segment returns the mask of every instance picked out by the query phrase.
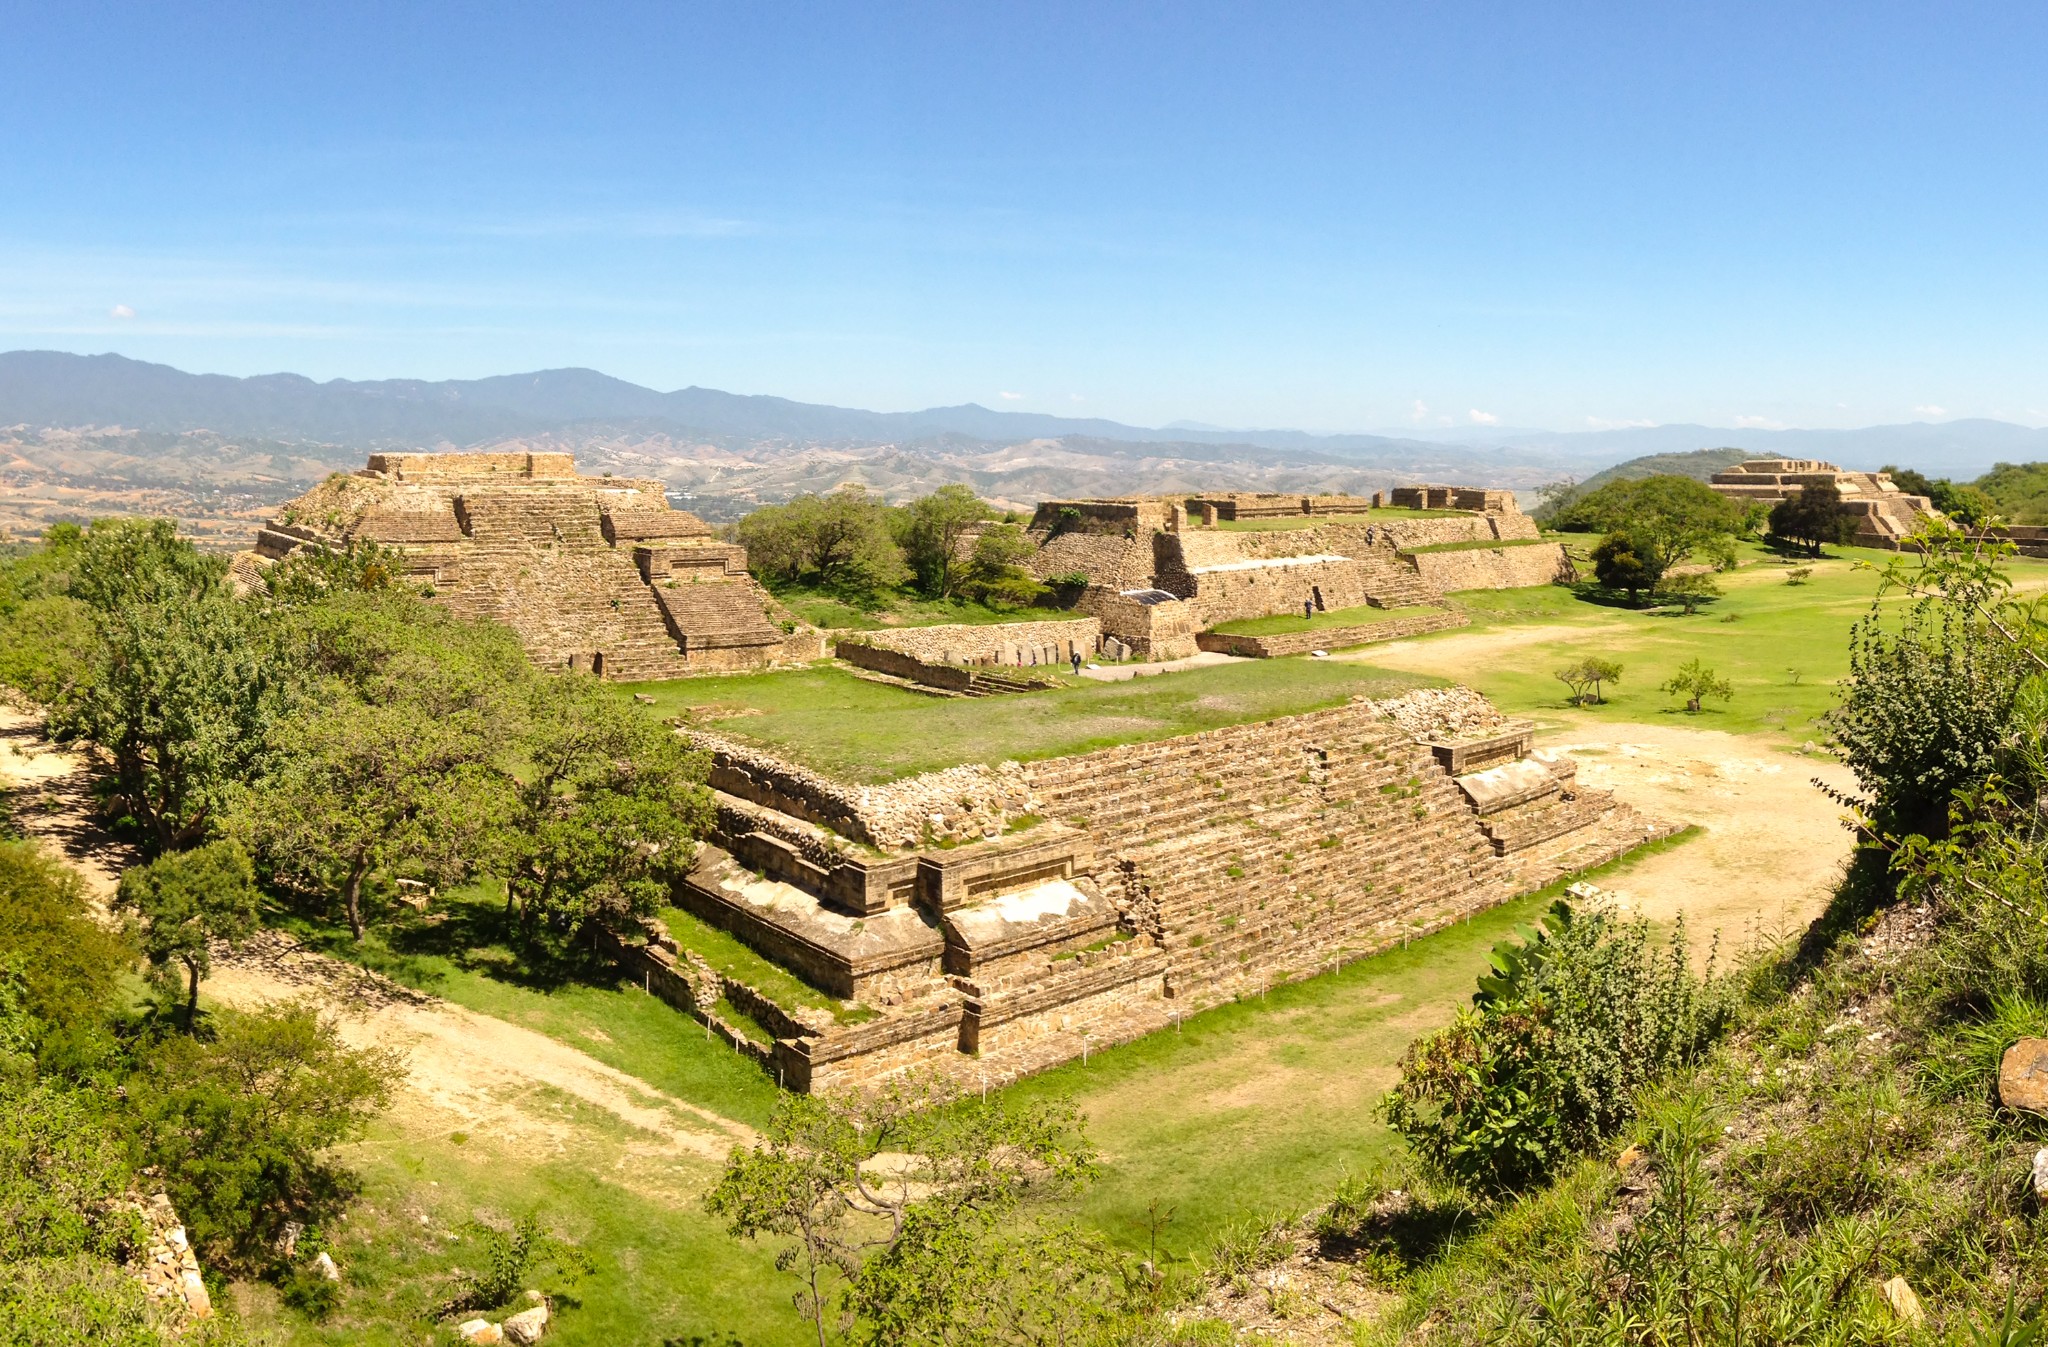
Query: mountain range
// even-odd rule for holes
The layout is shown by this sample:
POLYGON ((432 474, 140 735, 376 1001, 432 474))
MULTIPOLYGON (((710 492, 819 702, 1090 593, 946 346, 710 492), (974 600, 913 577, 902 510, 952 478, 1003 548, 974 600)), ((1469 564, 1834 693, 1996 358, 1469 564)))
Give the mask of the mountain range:
POLYGON ((661 392, 586 369, 557 369, 471 380, 315 381, 292 373, 245 377, 195 374, 114 354, 0 352, 0 528, 24 528, 105 508, 147 508, 235 527, 332 470, 354 468, 371 449, 542 448, 573 451, 586 469, 660 478, 708 519, 728 519, 760 503, 855 482, 896 500, 960 480, 1002 505, 1025 506, 1048 496, 1205 490, 1368 491, 1403 482, 1450 481, 1528 489, 1559 478, 1585 479, 1627 459, 1710 449, 1761 456, 1819 458, 1862 469, 1898 462, 1937 476, 1975 477, 1996 462, 2048 459, 2048 431, 1985 419, 1890 425, 1851 430, 1739 429, 1676 424, 1568 433, 1478 426, 1380 434, 1318 434, 1292 429, 1231 429, 1181 421, 1159 428, 964 405, 885 413, 693 387, 661 392))

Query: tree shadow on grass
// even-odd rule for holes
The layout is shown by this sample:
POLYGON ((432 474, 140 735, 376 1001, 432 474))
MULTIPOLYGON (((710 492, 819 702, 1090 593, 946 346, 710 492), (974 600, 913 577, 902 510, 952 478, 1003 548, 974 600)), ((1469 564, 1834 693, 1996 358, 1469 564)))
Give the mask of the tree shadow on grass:
POLYGON ((450 968, 532 991, 550 993, 574 984, 610 989, 625 985, 618 968, 581 942, 550 938, 530 945, 521 942, 500 896, 491 893, 462 892, 436 899, 424 913, 396 901, 368 904, 371 919, 365 939, 358 943, 344 924, 296 903, 272 915, 272 923, 288 930, 307 948, 365 967, 406 987, 433 993, 446 982, 450 968))
POLYGON ((1648 606, 1643 600, 1630 598, 1626 591, 1609 589, 1589 581, 1575 583, 1569 587, 1575 598, 1587 604, 1636 612, 1644 612, 1648 606))

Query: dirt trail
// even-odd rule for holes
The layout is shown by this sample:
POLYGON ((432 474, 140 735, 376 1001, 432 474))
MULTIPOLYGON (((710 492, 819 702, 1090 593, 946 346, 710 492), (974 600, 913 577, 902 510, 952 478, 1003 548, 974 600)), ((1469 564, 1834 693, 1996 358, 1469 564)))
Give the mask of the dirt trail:
POLYGON ((1539 739, 1538 748, 1574 757, 1585 785, 1612 791, 1647 814, 1701 827, 1704 835, 1673 850, 1635 862, 1608 890, 1656 922, 1669 922, 1682 912, 1696 942, 1719 930, 1724 947, 1791 934, 1820 913, 1852 850, 1852 835, 1841 825, 1842 811, 1812 783, 1816 778, 1839 790, 1853 789, 1854 779, 1845 767, 1826 757, 1788 754, 1762 741, 1721 732, 1657 724, 1614 724, 1564 713, 1564 727, 1539 739))
MULTIPOLYGON (((402 1051, 409 1074, 392 1114, 401 1124, 438 1132, 471 1130, 505 1144, 542 1140, 559 1149, 608 1143, 554 1103, 560 1094, 569 1096, 625 1124, 635 1137, 623 1146, 628 1158, 680 1153, 716 1160, 755 1135, 745 1125, 672 1097, 545 1035, 399 987, 356 966, 300 947, 282 932, 266 932, 236 956, 218 955, 203 992, 225 1004, 246 1008, 287 999, 309 999, 335 1017, 346 1042, 402 1051)), ((10 791, 23 830, 48 842, 82 872, 95 898, 105 902, 130 854, 91 823, 83 759, 46 742, 34 717, 0 705, 0 788, 10 791)))

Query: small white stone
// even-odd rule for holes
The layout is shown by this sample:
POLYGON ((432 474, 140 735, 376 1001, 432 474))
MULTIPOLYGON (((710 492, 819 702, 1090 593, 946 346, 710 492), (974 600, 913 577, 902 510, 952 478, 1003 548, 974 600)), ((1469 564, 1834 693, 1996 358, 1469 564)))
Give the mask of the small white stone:
POLYGON ((457 1327, 458 1337, 465 1343, 477 1344, 481 1347, 490 1347, 504 1342, 504 1335, 499 1325, 480 1318, 464 1322, 457 1327))
POLYGON ((2031 1171, 2034 1191, 2037 1198, 2048 1199, 2048 1146, 2036 1151, 2033 1158, 2031 1171))
POLYGON ((337 1266, 327 1251, 323 1250, 316 1255, 313 1261, 313 1267, 324 1280, 331 1282, 338 1282, 342 1278, 337 1266))

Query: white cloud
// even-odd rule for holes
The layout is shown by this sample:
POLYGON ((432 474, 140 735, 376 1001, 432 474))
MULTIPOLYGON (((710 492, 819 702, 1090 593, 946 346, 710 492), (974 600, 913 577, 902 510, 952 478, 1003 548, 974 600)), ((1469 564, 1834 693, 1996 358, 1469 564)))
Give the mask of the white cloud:
POLYGON ((1021 400, 1024 396, 1021 392, 1003 391, 999 393, 999 397, 1005 400, 1021 400))
POLYGON ((1085 402, 1086 400, 1084 396, 1078 393, 1070 393, 1069 396, 1070 401, 1077 403, 1085 402))
POLYGON ((124 304, 117 304, 110 311, 110 316, 117 319, 132 319, 136 317, 136 312, 131 306, 124 304))
POLYGON ((1913 410, 1918 414, 1928 416, 1939 417, 1947 414, 1947 409, 1938 405, 1929 404, 1915 406, 1913 410))
POLYGON ((1475 408, 1468 411, 1469 418, 1474 424, 1490 426, 1500 424, 1498 415, 1480 410, 1475 408))
POLYGON ((1428 404, 1418 398, 1413 404, 1410 416, 1411 421, 1420 422, 1426 418, 1429 412, 1428 404))
POLYGON ((1776 430, 1785 428, 1785 423, 1762 416, 1754 416, 1738 415, 1735 419, 1736 427, 1744 429, 1761 429, 1776 430))

